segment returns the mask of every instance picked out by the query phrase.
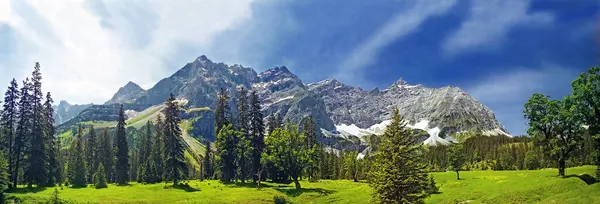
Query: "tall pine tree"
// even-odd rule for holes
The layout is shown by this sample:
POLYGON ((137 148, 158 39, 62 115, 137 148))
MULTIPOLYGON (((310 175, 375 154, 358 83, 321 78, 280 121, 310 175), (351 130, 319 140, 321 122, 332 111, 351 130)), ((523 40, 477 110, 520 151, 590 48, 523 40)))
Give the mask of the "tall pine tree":
POLYGON ((152 151, 152 159, 154 160, 154 164, 156 168, 155 171, 156 176, 157 174, 157 182, 161 182, 164 175, 163 157, 164 153, 163 153, 165 148, 164 147, 165 142, 164 141, 163 128, 164 124, 161 116, 159 114, 156 120, 155 130, 155 134, 152 151))
POLYGON ((14 189, 18 183, 18 174, 23 165, 23 160, 26 142, 26 140, 31 133, 32 129, 31 120, 32 111, 30 98, 31 98, 30 92, 31 88, 31 84, 28 78, 26 78, 21 89, 21 96, 18 107, 19 111, 19 119, 16 132, 14 144, 13 153, 11 156, 14 163, 13 167, 13 171, 11 171, 11 182, 13 185, 14 189))
POLYGON ((187 177, 188 171, 184 156, 185 146, 179 124, 180 124, 181 120, 179 116, 179 108, 174 96, 172 94, 165 103, 166 108, 163 113, 165 116, 165 120, 163 129, 163 133, 165 138, 165 149, 166 155, 164 164, 165 166, 165 179, 173 181, 174 186, 178 184, 178 181, 187 177))
POLYGON ((213 161, 212 159, 213 155, 210 141, 206 136, 204 139, 204 145, 206 149, 204 158, 203 163, 203 170, 204 170, 203 174, 203 178, 206 179, 213 179, 214 174, 213 161))
POLYGON ((58 183, 62 182, 62 170, 60 167, 58 156, 58 152, 60 151, 58 144, 59 144, 59 138, 55 136, 54 119, 53 115, 54 113, 53 104, 53 100, 49 91, 46 95, 46 100, 44 104, 44 129, 46 137, 47 152, 47 163, 48 177, 47 186, 54 186, 58 181, 58 183))
POLYGON ((428 181, 425 163, 422 161, 421 154, 422 148, 417 136, 413 134, 411 130, 406 127, 406 123, 399 113, 399 109, 395 108, 392 118, 392 122, 388 126, 384 134, 378 151, 375 155, 374 170, 371 175, 372 179, 370 184, 373 188, 375 192, 373 196, 377 202, 384 203, 424 203, 424 198, 428 195, 425 191, 427 188, 428 181))
POLYGON ((119 111, 119 117, 116 130, 115 138, 115 148, 116 146, 115 155, 115 161, 116 159, 115 168, 115 180, 117 184, 122 185, 127 185, 129 178, 129 170, 130 166, 129 161, 129 148, 127 140, 127 137, 125 129, 125 115, 124 110, 122 104, 119 111))
POLYGON ((72 172, 70 176, 70 181, 73 186, 78 188, 86 186, 86 177, 85 179, 86 171, 84 157, 83 141, 82 140, 83 131, 81 125, 78 128, 77 135, 76 139, 72 145, 71 150, 71 158, 69 163, 69 167, 72 172))
POLYGON ((44 117, 42 101, 43 97, 42 86, 41 82, 42 78, 40 70, 40 65, 36 62, 32 76, 32 94, 30 98, 30 102, 32 111, 31 120, 31 125, 32 131, 29 138, 26 152, 27 156, 26 168, 24 176, 26 182, 28 186, 37 185, 45 185, 48 180, 46 147, 46 137, 44 133, 44 117))
POLYGON ((104 174, 106 182, 111 180, 113 161, 114 156, 113 153, 110 135, 109 134, 108 128, 104 128, 101 135, 99 140, 98 151, 98 161, 104 165, 104 174))
POLYGON ((242 134, 238 131, 234 130, 231 124, 229 124, 223 127, 222 127, 220 132, 217 136, 216 142, 217 150, 219 157, 219 169, 220 175, 219 177, 222 182, 228 183, 235 179, 235 175, 236 165, 235 161, 236 157, 236 145, 234 142, 235 138, 239 137, 242 134))
POLYGON ((237 144, 237 151, 236 155, 238 170, 237 175, 243 184, 250 173, 251 147, 250 149, 250 136, 249 132, 250 126, 250 113, 248 101, 248 95, 246 89, 242 86, 239 91, 237 102, 238 115, 239 131, 242 133, 236 142, 237 144))
POLYGON ((231 124, 231 121, 230 117, 231 113, 230 109, 229 98, 225 89, 221 88, 220 91, 217 96, 218 98, 217 106, 215 110, 215 128, 214 137, 218 137, 217 136, 220 132, 221 128, 226 125, 231 124))
POLYGON ((321 157, 321 153, 322 149, 317 143, 316 132, 316 126, 311 115, 302 120, 302 129, 303 133, 306 137, 306 146, 308 155, 307 156, 308 158, 306 170, 309 181, 313 182, 318 179, 319 167, 321 157))
POLYGON ((93 175, 96 170, 97 170, 98 158, 98 154, 96 138, 96 132, 93 125, 90 125, 89 129, 89 133, 86 144, 85 150, 86 168, 86 172, 88 172, 86 179, 87 183, 92 183, 93 181, 93 175))
POLYGON ((249 115, 250 129, 249 133, 250 135, 250 145, 252 149, 251 158, 252 156, 251 164, 253 180, 256 183, 262 168, 261 160, 261 156, 263 152, 265 147, 264 136, 265 129, 263 119, 263 115, 261 109, 260 100, 255 90, 250 93, 250 117, 249 115))
MULTIPOLYGON (((0 115, 0 129, 6 130, 6 141, 2 144, 3 148, 6 152, 6 156, 8 159, 8 172, 12 173, 15 167, 13 163, 14 145, 14 139, 16 136, 16 130, 18 119, 19 114, 18 110, 20 93, 18 89, 17 81, 14 78, 10 83, 10 85, 5 94, 3 109, 0 115)), ((9 180, 13 180, 9 178, 9 180)))

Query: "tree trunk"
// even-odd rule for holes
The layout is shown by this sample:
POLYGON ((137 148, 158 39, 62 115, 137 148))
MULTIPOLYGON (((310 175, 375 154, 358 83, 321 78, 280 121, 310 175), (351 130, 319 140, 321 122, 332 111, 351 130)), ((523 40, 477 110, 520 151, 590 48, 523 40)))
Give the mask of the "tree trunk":
POLYGON ((459 173, 459 171, 456 171, 457 179, 458 180, 460 180, 459 173))
POLYGON ((297 190, 301 189, 301 186, 298 180, 298 176, 292 176, 293 181, 295 184, 295 186, 297 190))
POLYGON ((565 175, 565 166, 566 166, 564 158, 560 158, 559 160, 558 167, 559 171, 558 175, 562 177, 566 176, 565 175))

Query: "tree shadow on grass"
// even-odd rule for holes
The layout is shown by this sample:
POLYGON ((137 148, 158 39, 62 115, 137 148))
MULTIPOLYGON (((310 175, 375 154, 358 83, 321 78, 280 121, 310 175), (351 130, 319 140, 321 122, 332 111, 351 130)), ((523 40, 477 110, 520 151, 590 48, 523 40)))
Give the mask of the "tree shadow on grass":
POLYGON ((19 188, 11 189, 7 192, 11 193, 20 194, 33 193, 37 193, 43 191, 47 189, 47 187, 34 187, 28 188, 30 187, 27 187, 23 188, 19 188))
MULTIPOLYGON (((257 186, 257 184, 253 183, 231 183, 229 184, 225 184, 229 187, 234 188, 256 188, 257 186)), ((260 186, 260 188, 272 188, 273 186, 267 183, 261 183, 260 186)))
POLYGON ((175 185, 173 186, 169 186, 169 188, 183 190, 187 192, 197 192, 202 190, 198 189, 192 187, 188 185, 175 185))
POLYGON ((328 195, 334 193, 338 192, 333 190, 328 190, 320 188, 304 188, 300 189, 280 188, 276 188, 276 190, 285 194, 288 196, 292 197, 296 197, 301 195, 304 193, 317 193, 322 196, 328 195))
POLYGON ((583 181, 588 185, 590 185, 594 184, 598 182, 598 180, 592 176, 591 176, 588 174, 583 174, 579 175, 569 175, 563 178, 571 178, 576 177, 583 181))

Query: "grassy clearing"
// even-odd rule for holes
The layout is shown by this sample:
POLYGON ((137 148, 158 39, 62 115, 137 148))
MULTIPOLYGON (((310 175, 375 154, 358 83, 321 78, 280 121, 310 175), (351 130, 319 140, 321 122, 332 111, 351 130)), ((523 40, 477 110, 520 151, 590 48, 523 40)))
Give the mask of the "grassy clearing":
POLYGON ((137 116, 130 119, 126 121, 127 126, 132 126, 136 128, 137 129, 139 129, 145 125, 149 121, 154 122, 165 106, 163 105, 157 105, 159 106, 154 106, 147 109, 138 114, 137 116))
MULTIPOLYGON (((275 195, 282 196, 295 203, 369 203, 371 199, 371 190, 367 183, 342 180, 338 181, 325 180, 315 183, 301 182, 303 189, 298 191, 294 189, 293 184, 262 183, 264 188, 257 190, 253 184, 232 184, 224 185, 217 181, 189 181, 190 187, 186 188, 173 188, 167 183, 146 185, 134 183, 128 186, 117 186, 111 185, 106 189, 83 188, 79 189, 66 188, 59 190, 61 199, 77 203, 230 203, 272 203, 275 195)), ((461 172, 461 180, 457 180, 454 172, 433 173, 440 188, 441 193, 432 196, 425 201, 429 203, 579 203, 600 203, 600 183, 594 183, 597 179, 587 176, 594 174, 595 166, 585 166, 567 169, 568 178, 558 178, 556 169, 549 169, 534 171, 483 171, 461 172)), ((9 195, 14 195, 30 203, 42 202, 50 198, 54 188, 40 189, 31 189, 21 188, 9 195)))

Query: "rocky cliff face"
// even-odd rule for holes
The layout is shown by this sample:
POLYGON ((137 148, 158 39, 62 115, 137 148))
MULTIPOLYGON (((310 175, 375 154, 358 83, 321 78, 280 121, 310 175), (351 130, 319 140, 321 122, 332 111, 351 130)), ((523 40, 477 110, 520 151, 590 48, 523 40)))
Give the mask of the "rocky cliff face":
POLYGON ((506 132, 505 128, 497 121, 493 112, 488 108, 459 88, 448 86, 437 88, 428 88, 421 85, 410 85, 401 79, 384 90, 380 91, 376 89, 371 91, 366 91, 356 87, 348 86, 334 79, 331 79, 308 85, 309 89, 325 101, 328 112, 332 114, 332 119, 338 124, 354 124, 361 128, 368 128, 391 118, 394 107, 398 107, 403 117, 412 123, 417 123, 421 121, 429 121, 429 127, 440 127, 442 135, 466 130, 479 131, 500 130, 506 132))
POLYGON ((53 114, 55 122, 55 125, 59 125, 75 117, 82 111, 92 106, 94 104, 85 104, 81 105, 73 104, 75 105, 70 104, 66 101, 62 100, 64 101, 60 101, 58 105, 54 106, 53 105, 54 110, 54 114, 53 114))
POLYGON ((113 96, 110 100, 105 103, 105 105, 111 104, 115 104, 132 103, 134 99, 135 99, 144 95, 145 91, 145 90, 138 85, 130 81, 124 86, 119 89, 113 96))

